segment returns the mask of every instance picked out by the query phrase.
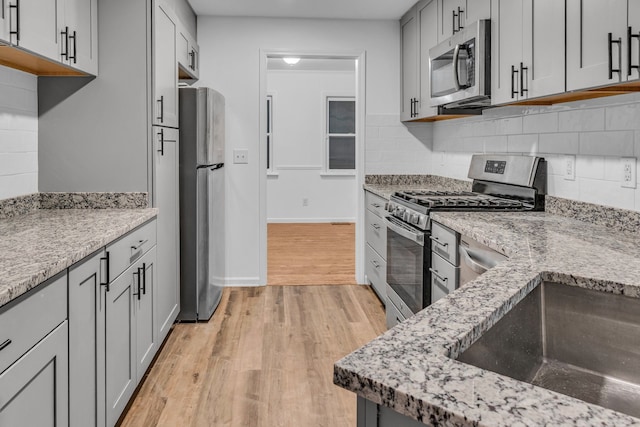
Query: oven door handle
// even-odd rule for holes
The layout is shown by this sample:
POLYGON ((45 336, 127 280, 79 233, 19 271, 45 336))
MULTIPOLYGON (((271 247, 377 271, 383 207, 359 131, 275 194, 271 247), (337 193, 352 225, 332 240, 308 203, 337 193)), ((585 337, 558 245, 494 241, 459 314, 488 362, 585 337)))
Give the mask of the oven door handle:
POLYGON ((488 257, 479 252, 474 251, 471 249, 466 247, 461 244, 459 247, 459 252, 465 263, 471 270, 478 274, 483 274, 489 269, 493 267, 498 264, 499 260, 488 257))
POLYGON ((385 223, 388 229, 403 237, 404 237, 412 241, 421 246, 424 246, 424 232, 415 232, 407 228, 405 224, 393 217, 385 217, 385 223))

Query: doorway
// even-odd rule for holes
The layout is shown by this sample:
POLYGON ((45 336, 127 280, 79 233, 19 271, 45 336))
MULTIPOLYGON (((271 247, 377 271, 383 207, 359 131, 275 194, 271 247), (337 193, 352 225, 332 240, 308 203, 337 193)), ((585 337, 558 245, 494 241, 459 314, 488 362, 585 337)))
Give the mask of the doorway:
POLYGON ((264 135, 265 215, 266 243, 265 278, 268 285, 323 284, 358 284, 356 268, 357 228, 361 182, 359 178, 363 163, 357 158, 362 155, 359 112, 363 111, 358 98, 358 60, 355 56, 337 57, 330 55, 299 55, 278 53, 266 55, 266 66, 264 84, 264 135))

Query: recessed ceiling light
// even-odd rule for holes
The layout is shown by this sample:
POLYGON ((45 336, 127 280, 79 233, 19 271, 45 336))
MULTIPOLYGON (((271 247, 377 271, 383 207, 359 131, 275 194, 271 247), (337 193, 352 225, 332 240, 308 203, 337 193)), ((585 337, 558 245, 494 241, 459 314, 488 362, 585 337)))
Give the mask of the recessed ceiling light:
POLYGON ((298 63, 300 60, 300 58, 296 57, 284 57, 283 60, 286 63, 290 65, 294 65, 298 63))

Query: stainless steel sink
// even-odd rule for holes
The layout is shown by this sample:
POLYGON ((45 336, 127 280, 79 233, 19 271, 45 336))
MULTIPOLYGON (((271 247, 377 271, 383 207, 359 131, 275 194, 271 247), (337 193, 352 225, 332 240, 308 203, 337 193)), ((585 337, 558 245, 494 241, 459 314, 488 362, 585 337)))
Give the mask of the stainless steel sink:
POLYGON ((555 283, 543 283, 537 287, 473 344, 459 356, 457 360, 573 397, 636 417, 640 417, 640 299, 622 296, 555 283))

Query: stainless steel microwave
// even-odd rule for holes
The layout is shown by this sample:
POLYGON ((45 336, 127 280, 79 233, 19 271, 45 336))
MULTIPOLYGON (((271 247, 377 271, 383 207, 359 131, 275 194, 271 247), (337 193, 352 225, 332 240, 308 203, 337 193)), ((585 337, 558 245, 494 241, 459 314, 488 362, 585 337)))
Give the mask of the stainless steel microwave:
POLYGON ((491 61, 490 20, 479 20, 455 33, 452 37, 446 40, 429 50, 431 99, 431 106, 441 106, 445 108, 477 108, 490 106, 491 84, 491 61))

